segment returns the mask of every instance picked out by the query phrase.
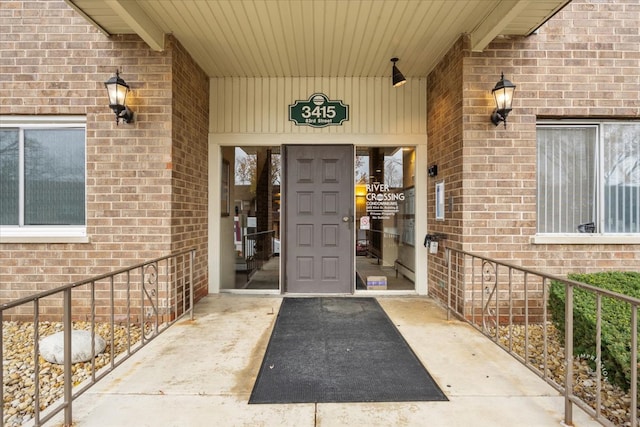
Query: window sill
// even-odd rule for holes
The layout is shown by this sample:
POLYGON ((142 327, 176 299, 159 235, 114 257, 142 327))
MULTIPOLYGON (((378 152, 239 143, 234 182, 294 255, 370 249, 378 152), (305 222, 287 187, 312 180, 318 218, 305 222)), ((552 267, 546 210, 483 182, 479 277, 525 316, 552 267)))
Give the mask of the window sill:
POLYGON ((89 243, 90 240, 86 232, 86 227, 0 227, 0 244, 17 243, 89 243))
POLYGON ((640 235, 636 234, 622 234, 618 235, 612 234, 590 234, 564 234, 542 235, 536 235, 532 237, 530 242, 533 244, 569 244, 573 245, 584 244, 588 244, 592 245, 599 244, 616 244, 620 245, 629 244, 640 244, 640 235))

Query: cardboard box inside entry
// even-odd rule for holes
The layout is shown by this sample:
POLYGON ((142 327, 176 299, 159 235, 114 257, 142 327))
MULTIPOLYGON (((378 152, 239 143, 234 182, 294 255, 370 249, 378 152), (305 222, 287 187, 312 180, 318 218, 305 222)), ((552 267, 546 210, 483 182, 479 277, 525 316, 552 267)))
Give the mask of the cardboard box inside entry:
POLYGON ((367 276, 367 282, 366 280, 367 290, 386 290, 387 288, 387 277, 385 276, 367 276))

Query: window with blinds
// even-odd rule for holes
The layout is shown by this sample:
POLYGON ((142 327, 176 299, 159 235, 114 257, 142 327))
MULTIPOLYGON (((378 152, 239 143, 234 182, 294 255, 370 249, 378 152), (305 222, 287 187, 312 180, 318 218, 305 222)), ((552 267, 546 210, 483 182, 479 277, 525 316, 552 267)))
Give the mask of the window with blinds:
POLYGON ((42 120, 31 118, 24 123, 19 123, 14 120, 11 124, 4 123, 0 130, 0 226, 6 230, 43 226, 70 227, 85 227, 86 220, 85 124, 63 120, 59 122, 54 119, 42 120))
POLYGON ((633 122, 559 123, 551 124, 539 124, 537 128, 537 231, 541 234, 598 233, 640 233, 640 123, 633 122))

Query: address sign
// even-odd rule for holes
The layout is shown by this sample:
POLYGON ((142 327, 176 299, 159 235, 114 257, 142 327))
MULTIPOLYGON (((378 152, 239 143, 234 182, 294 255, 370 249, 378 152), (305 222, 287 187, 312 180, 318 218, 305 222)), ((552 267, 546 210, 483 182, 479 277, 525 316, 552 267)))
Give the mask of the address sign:
POLYGON ((342 121, 349 121, 349 106, 344 104, 339 100, 329 100, 325 94, 319 93, 315 93, 307 100, 298 100, 293 104, 289 106, 289 120, 294 122, 298 125, 304 125, 314 127, 323 127, 333 125, 333 126, 342 125, 342 121))

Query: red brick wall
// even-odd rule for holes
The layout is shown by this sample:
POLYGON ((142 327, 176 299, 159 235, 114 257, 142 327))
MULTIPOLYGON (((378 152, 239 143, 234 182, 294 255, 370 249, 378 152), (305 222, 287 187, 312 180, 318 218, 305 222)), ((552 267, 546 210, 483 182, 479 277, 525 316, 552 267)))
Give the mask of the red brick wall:
POLYGON ((171 220, 172 250, 177 251, 192 247, 196 248, 196 258, 195 271, 198 275, 194 279, 195 292, 198 297, 208 294, 207 262, 208 258, 208 143, 209 101, 209 79, 179 43, 169 40, 173 54, 173 67, 172 90, 173 94, 172 117, 172 201, 171 220))
MULTIPOLYGON (((462 238, 463 212, 459 209, 462 195, 463 149, 463 74, 464 40, 460 39, 429 76, 427 102, 428 119, 427 123, 428 141, 427 156, 429 165, 437 165, 438 171, 437 176, 428 178, 427 194, 428 204, 428 233, 446 235, 446 245, 458 247, 462 238), (445 221, 435 221, 435 183, 445 180, 445 193, 447 198, 452 197, 456 207, 452 212, 445 210, 445 221)), ((445 301, 446 297, 445 282, 443 278, 446 271, 442 256, 429 254, 429 293, 445 301)), ((443 248, 438 252, 443 255, 443 248)))
MULTIPOLYGON (((448 194, 458 198, 457 189, 448 182, 457 182, 457 174, 444 167, 450 157, 463 159, 463 189, 460 203, 454 202, 454 212, 462 212, 461 233, 448 233, 447 245, 554 274, 608 270, 637 270, 640 265, 640 245, 626 244, 535 244, 530 241, 536 232, 536 121, 541 118, 595 118, 640 119, 640 82, 637 77, 640 66, 640 4, 636 1, 575 1, 540 28, 538 33, 526 38, 503 38, 495 40, 483 53, 470 52, 464 41, 458 43, 429 78, 429 164, 439 163, 439 179, 445 179, 448 194), (494 105, 490 92, 502 73, 517 86, 513 112, 509 116, 506 130, 501 123, 497 128, 489 121, 494 105), (456 106, 460 100, 453 98, 444 105, 438 103, 445 95, 440 81, 451 77, 441 71, 453 55, 463 55, 462 112, 456 106), (463 122, 461 155, 458 144, 451 145, 447 136, 431 127, 441 111, 458 113, 452 122, 463 122)), ((444 224, 439 224, 429 210, 429 229, 457 229, 459 218, 448 216, 444 224)), ((431 276, 441 268, 443 252, 439 258, 430 256, 431 276)), ((430 292, 443 277, 430 277, 430 292)), ((429 187, 429 199, 434 199, 429 187)))
POLYGON ((206 292, 206 212, 208 92, 208 80, 179 44, 170 39, 164 52, 154 52, 136 36, 116 36, 108 38, 91 26, 61 0, 20 2, 3 1, 0 44, 3 68, 0 74, 0 115, 87 115, 87 232, 91 243, 56 244, 52 243, 22 244, 0 244, 0 300, 5 301, 25 296, 39 290, 52 288, 168 254, 173 250, 194 246, 198 248, 198 295, 206 292), (116 126, 115 117, 109 108, 103 83, 117 70, 132 88, 128 104, 135 113, 134 123, 116 126))

